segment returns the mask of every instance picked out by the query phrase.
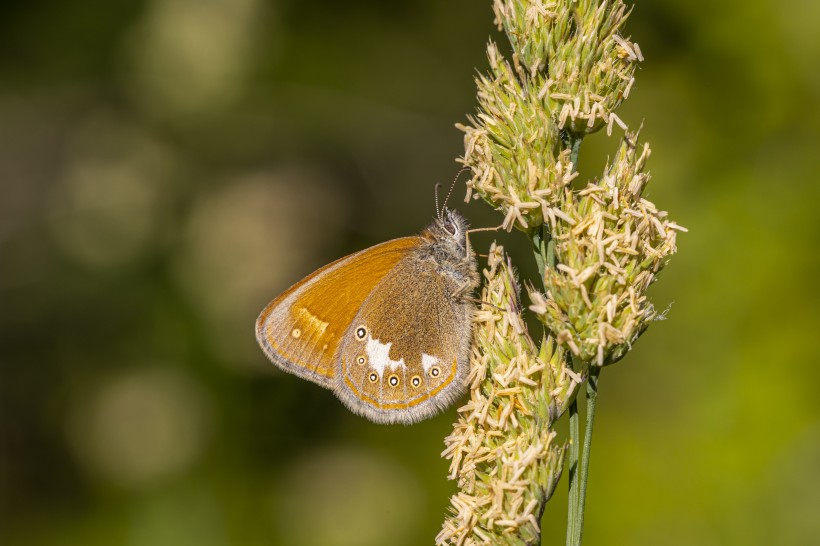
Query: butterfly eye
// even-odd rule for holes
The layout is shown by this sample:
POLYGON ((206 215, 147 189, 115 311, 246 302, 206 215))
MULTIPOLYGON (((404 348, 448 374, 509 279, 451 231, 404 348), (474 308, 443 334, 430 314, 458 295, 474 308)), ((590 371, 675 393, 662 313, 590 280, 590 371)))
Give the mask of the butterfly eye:
POLYGON ((364 339, 367 334, 367 331, 365 327, 359 327, 356 329, 355 334, 357 338, 361 340, 364 339))
POLYGON ((372 372, 368 377, 369 381, 372 383, 376 383, 376 382, 378 379, 378 374, 374 372, 372 372))
POLYGON ((435 366, 431 368, 430 369, 429 373, 431 377, 438 377, 440 373, 440 369, 436 366, 435 366))
POLYGON ((398 386, 399 382, 399 379, 397 375, 391 375, 388 380, 390 385, 390 386, 394 387, 398 386))
POLYGON ((357 359, 357 363, 361 365, 364 365, 366 362, 366 358, 363 356, 359 356, 357 359))
POLYGON ((411 383, 413 387, 419 387, 421 382, 420 377, 418 376, 413 376, 411 380, 411 383))

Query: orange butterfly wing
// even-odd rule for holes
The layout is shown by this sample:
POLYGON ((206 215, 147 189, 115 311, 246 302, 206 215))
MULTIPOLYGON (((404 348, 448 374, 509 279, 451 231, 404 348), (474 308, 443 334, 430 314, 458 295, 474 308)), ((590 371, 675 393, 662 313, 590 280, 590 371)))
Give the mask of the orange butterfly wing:
POLYGON ((374 288, 395 265, 421 242, 420 237, 405 237, 380 244, 340 259, 321 268, 294 285, 270 303, 262 312, 256 321, 256 336, 258 342, 270 360, 283 370, 328 388, 332 388, 332 379, 336 373, 339 343, 365 300, 374 288))

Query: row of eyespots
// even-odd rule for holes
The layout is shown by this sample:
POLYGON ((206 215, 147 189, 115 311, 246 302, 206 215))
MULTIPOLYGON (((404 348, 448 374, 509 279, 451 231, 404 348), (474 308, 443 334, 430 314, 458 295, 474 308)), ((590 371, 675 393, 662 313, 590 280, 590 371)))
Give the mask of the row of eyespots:
MULTIPOLYGON (((395 387, 399 386, 400 380, 397 375, 393 374, 388 377, 388 382, 390 386, 395 387)), ((418 375, 414 375, 410 380, 413 387, 418 388, 421 384, 421 379, 418 375)), ((375 372, 371 372, 368 377, 369 381, 372 383, 376 383, 379 378, 378 374, 375 372)), ((431 370, 431 374, 434 378, 440 374, 437 368, 433 368, 431 370)))
MULTIPOLYGON (((397 375, 393 374, 388 377, 388 384, 392 387, 397 387, 400 383, 400 379, 397 375)), ((411 377, 411 382, 412 386, 418 388, 421 384, 421 379, 418 375, 411 377)), ((376 383, 379 378, 378 374, 375 372, 371 372, 368 377, 369 381, 372 383, 376 383)))

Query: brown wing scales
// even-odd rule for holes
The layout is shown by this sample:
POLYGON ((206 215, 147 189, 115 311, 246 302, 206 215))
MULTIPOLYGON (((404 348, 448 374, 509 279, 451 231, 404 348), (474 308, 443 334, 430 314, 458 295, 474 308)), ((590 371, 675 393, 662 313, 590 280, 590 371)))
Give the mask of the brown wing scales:
POLYGON ((458 288, 453 279, 437 272, 431 262, 418 259, 411 253, 385 276, 363 304, 349 331, 345 333, 341 348, 340 374, 335 380, 334 391, 351 410, 378 422, 415 422, 440 411, 464 392, 469 365, 469 349, 472 309, 471 305, 454 300, 453 295, 458 288), (364 328, 365 336, 357 337, 355 329, 364 328), (362 366, 356 359, 363 355, 367 358, 362 366))

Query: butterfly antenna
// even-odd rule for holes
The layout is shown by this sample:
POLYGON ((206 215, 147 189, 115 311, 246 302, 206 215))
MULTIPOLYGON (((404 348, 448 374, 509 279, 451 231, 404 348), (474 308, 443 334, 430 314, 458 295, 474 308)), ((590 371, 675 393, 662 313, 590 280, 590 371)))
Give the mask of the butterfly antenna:
POLYGON ((442 219, 442 209, 439 208, 439 191, 441 187, 441 183, 436 183, 435 186, 434 193, 436 216, 441 222, 442 219))
POLYGON ((449 190, 446 196, 444 203, 442 207, 442 213, 453 191, 457 181, 460 176, 464 171, 469 170, 469 167, 463 166, 458 172, 455 176, 452 182, 449 190))

